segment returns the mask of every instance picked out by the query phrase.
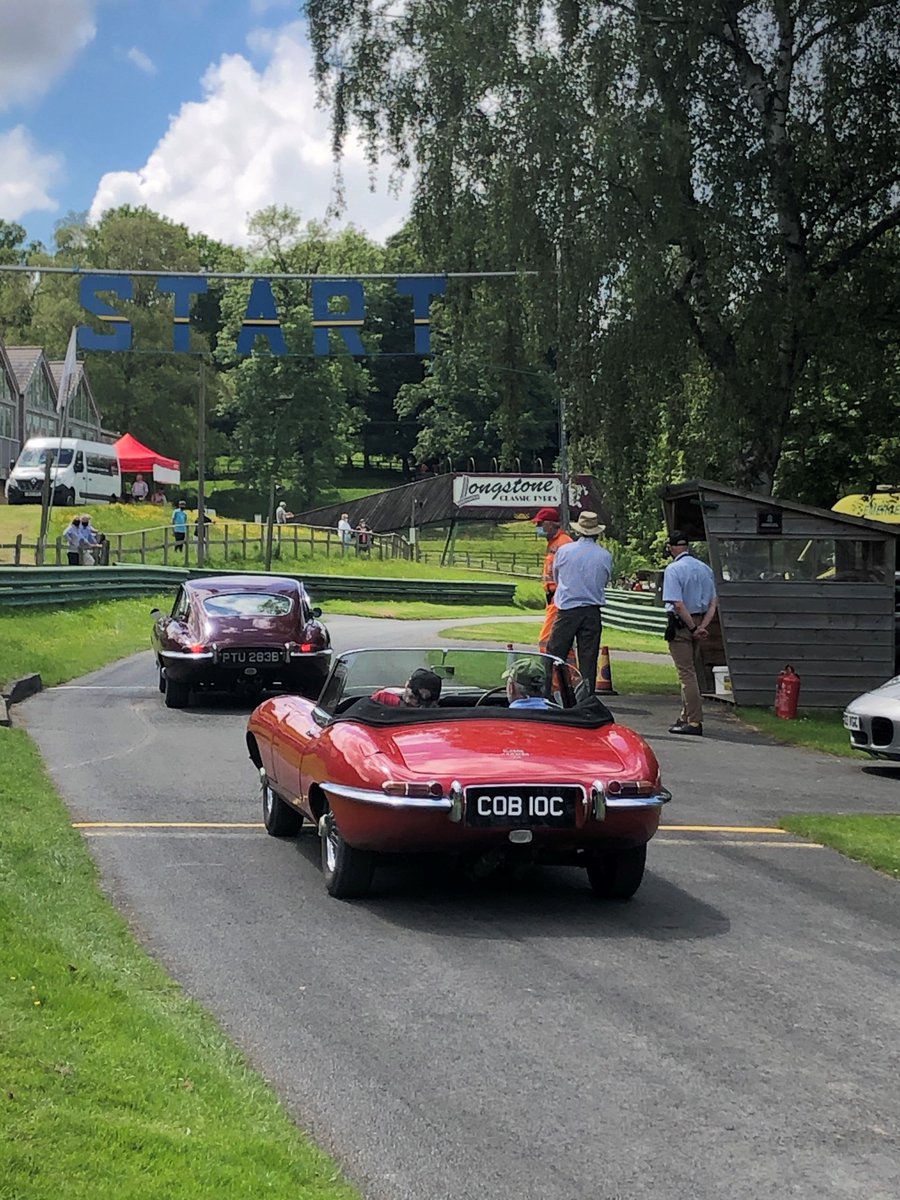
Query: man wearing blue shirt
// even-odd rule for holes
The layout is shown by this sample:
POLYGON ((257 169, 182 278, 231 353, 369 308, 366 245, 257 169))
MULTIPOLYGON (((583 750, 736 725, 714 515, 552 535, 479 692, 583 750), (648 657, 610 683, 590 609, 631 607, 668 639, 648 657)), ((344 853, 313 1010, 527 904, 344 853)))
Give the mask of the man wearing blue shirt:
POLYGON ((702 672, 701 643, 709 637, 709 627, 716 613, 718 603, 713 572, 710 567, 691 555, 687 536, 676 530, 669 535, 667 549, 673 561, 665 568, 663 582, 663 602, 669 614, 669 628, 666 635, 681 687, 682 705, 681 715, 669 730, 672 734, 702 736, 702 704, 698 672, 702 672))
POLYGON ((585 511, 571 527, 578 536, 577 541, 559 547, 553 560, 552 573, 557 585, 554 601, 558 610, 547 647, 548 654, 565 660, 573 644, 577 645, 579 671, 591 691, 595 690, 598 658, 602 631, 602 608, 605 604, 605 589, 612 575, 613 561, 610 552, 598 544, 598 539, 605 530, 596 513, 585 511))

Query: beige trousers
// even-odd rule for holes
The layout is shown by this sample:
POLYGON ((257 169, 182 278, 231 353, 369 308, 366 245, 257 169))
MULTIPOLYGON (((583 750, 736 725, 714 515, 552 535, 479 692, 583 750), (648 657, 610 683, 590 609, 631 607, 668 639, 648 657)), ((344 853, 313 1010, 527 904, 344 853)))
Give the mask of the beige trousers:
POLYGON ((699 679, 702 675, 701 648, 699 643, 687 628, 679 628, 676 633, 674 640, 668 643, 670 653, 674 662, 680 683, 682 702, 681 719, 691 724, 701 724, 703 716, 699 679))

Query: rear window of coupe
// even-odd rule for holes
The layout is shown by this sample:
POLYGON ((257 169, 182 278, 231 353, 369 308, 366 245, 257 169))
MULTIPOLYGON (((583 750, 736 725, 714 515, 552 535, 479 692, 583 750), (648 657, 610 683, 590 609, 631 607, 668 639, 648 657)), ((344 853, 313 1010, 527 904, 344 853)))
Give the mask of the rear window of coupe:
POLYGON ((206 613, 211 616, 224 616, 238 618, 250 618, 263 616, 274 617, 287 615, 292 611, 293 601, 289 596, 260 593, 235 593, 209 596, 203 599, 202 604, 206 613))

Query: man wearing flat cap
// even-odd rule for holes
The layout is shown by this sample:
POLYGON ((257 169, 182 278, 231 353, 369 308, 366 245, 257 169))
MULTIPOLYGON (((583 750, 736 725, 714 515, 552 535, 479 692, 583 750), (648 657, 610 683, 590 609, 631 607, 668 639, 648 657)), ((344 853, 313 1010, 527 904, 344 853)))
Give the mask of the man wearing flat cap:
POLYGON ((547 684, 547 674, 542 664, 532 659, 525 658, 516 661, 502 674, 507 683, 507 696, 510 709, 545 709, 552 706, 544 696, 544 691, 547 684))
POLYGON ((666 637, 681 687, 682 707, 680 716, 669 730, 672 734, 702 736, 702 701, 698 675, 702 672, 701 643, 709 637, 708 629, 717 612, 717 599, 714 575, 710 567, 690 553, 689 539, 682 531, 674 530, 669 535, 665 546, 673 561, 665 568, 663 580, 663 602, 670 616, 666 637))
POLYGON ((595 690, 598 658, 602 633, 602 609, 605 604, 605 589, 612 577, 613 563, 611 553, 597 542, 605 530, 596 513, 584 511, 572 527, 579 540, 560 547, 555 556, 552 571, 557 587, 554 599, 558 610, 546 653, 565 660, 574 643, 577 647, 579 671, 591 691, 595 690))
POLYGON ((557 584, 552 571, 555 556, 560 547, 573 541, 570 535, 561 529, 560 510, 556 507, 542 507, 533 518, 539 532, 547 538, 547 551, 544 562, 542 582, 547 606, 543 625, 539 634, 538 648, 541 653, 546 653, 555 618, 558 611, 554 601, 557 584))

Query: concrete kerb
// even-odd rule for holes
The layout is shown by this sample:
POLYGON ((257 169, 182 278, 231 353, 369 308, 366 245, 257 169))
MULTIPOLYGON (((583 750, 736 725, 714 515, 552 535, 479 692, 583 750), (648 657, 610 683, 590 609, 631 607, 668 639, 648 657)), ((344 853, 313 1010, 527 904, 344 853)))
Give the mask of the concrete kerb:
POLYGON ((0 696, 0 727, 10 727, 12 723, 10 712, 12 706, 44 690, 40 674, 31 674, 14 681, 0 696))

